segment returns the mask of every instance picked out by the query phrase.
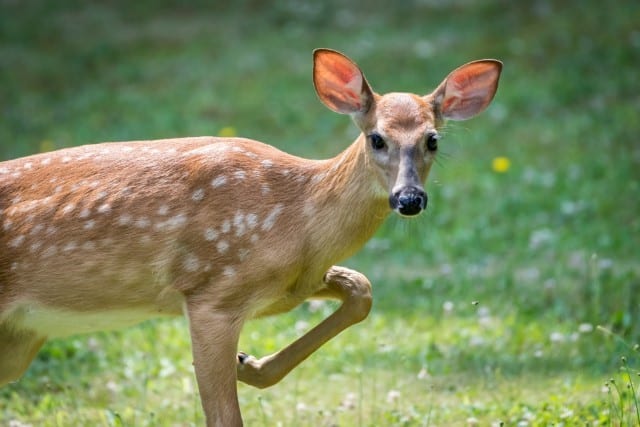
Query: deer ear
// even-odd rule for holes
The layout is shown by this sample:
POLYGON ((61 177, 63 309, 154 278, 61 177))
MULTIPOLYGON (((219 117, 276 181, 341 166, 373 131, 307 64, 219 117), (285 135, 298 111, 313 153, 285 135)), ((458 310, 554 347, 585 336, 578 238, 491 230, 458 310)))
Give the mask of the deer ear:
POLYGON ((342 114, 350 114, 365 113, 369 110, 374 98, 373 93, 362 72, 354 62, 344 55, 336 51, 328 49, 315 49, 314 56, 313 79, 316 92, 321 101, 330 109, 342 114))
POLYGON ((491 102, 496 92, 501 71, 502 65, 501 61, 487 59, 470 62, 452 71, 447 77, 430 96, 438 113, 445 119, 460 120, 466 120, 483 111, 491 102))

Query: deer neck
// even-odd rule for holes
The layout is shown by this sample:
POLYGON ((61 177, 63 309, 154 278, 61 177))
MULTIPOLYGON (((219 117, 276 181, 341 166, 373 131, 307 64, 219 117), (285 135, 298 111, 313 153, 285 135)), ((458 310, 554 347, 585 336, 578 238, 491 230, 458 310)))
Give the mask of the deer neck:
POLYGON ((334 263, 351 255, 365 244, 372 236, 389 214, 388 195, 381 189, 366 153, 364 136, 360 135, 353 144, 340 154, 332 159, 316 162, 314 176, 309 183, 311 187, 307 193, 309 195, 305 202, 305 213, 308 219, 307 223, 310 239, 310 245, 315 253, 314 256, 334 263))

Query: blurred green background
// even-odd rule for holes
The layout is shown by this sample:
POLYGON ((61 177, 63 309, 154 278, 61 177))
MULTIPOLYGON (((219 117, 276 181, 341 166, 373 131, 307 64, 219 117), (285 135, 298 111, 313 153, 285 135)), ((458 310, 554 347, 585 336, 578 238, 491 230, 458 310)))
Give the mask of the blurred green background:
MULTIPOLYGON (((347 117, 334 114, 318 103, 311 84, 311 50, 321 46, 343 51, 360 65, 375 90, 428 93, 454 68, 470 60, 491 57, 503 60, 504 69, 496 100, 484 114, 468 122, 450 122, 427 188, 431 200, 426 214, 414 222, 391 218, 368 245, 346 264, 367 274, 374 284, 375 302, 371 318, 335 339, 280 384, 264 392, 240 385, 242 409, 248 425, 552 425, 638 425, 636 388, 640 334, 640 143, 640 2, 458 0, 283 2, 242 1, 226 2, 0 0, 0 160, 86 143, 202 135, 235 134, 261 140, 298 155, 316 158, 334 156, 358 135, 347 117), (495 164, 496 158, 508 159, 508 169, 495 164)), ((203 423, 193 377, 185 322, 179 320, 152 322, 130 330, 48 343, 22 382, 0 389, 0 425, 195 425, 203 423)), ((279 349, 333 308, 306 305, 290 314, 248 324, 241 348, 258 356, 279 349)))

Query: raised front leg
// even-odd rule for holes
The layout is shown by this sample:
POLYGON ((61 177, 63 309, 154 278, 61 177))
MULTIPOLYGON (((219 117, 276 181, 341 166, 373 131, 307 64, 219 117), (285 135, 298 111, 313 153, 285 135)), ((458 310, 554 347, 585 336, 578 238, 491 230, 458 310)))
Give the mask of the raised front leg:
POLYGON ((367 278, 359 272, 341 266, 333 266, 325 274, 324 279, 325 287, 311 297, 324 298, 334 298, 342 301, 341 306, 333 313, 310 331, 288 346, 277 352, 259 359, 241 353, 238 357, 237 372, 238 380, 259 388, 263 388, 273 385, 279 381, 298 365, 324 344, 348 327, 365 319, 370 311, 372 300, 371 285, 367 278))
POLYGON ((194 297, 189 297, 187 301, 187 311, 191 336, 194 364, 197 381, 202 403, 206 418, 207 427, 230 427, 243 426, 237 397, 236 360, 238 338, 242 325, 242 319, 234 312, 223 312, 213 309, 211 305, 194 297))

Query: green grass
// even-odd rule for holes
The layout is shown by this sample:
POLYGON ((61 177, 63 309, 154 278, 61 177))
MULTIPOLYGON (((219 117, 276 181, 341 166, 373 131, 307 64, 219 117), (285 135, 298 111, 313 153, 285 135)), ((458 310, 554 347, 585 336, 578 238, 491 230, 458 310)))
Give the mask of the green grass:
MULTIPOLYGON (((594 1, 534 2, 473 1, 274 3, 243 1, 229 7, 194 1, 188 5, 148 1, 99 3, 30 1, 0 1, 0 160, 45 150, 100 141, 219 134, 224 127, 300 155, 318 158, 337 154, 356 136, 348 118, 331 113, 316 100, 311 83, 311 50, 318 46, 343 50, 360 64, 376 91, 428 92, 453 68, 472 59, 495 56, 506 63, 498 94, 489 110, 473 121, 448 124, 440 158, 427 186, 431 202, 426 214, 411 222, 392 217, 362 251, 344 264, 364 272, 374 284, 374 308, 369 318, 330 342, 279 384, 265 391, 239 385, 242 412, 248 426, 460 426, 640 425, 637 415, 640 355, 634 345, 640 341, 640 143, 638 72, 640 65, 640 4, 628 0, 609 5, 594 1), (512 167, 505 173, 495 173, 490 165, 497 156, 509 157, 512 167)), ((192 367, 186 323, 180 319, 152 322, 133 329, 49 342, 22 381, 0 390, 0 425, 190 426, 203 423, 192 367)), ((241 349, 259 356, 278 350, 331 311, 328 305, 315 311, 305 305, 290 314, 248 323, 241 339, 241 349)))

